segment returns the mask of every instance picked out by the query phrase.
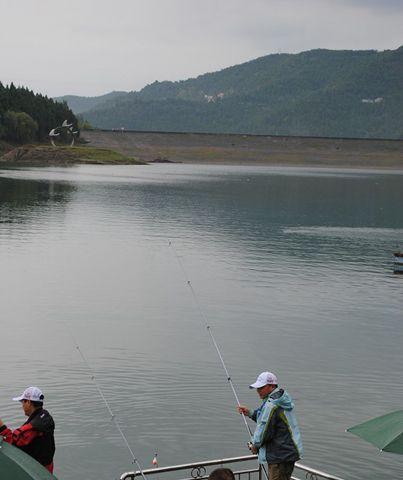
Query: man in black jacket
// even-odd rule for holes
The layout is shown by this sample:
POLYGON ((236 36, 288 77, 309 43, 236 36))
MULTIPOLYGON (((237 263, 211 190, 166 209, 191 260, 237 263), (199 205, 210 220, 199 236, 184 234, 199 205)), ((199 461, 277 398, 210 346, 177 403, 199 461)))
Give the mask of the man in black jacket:
POLYGON ((5 441, 14 445, 27 453, 44 466, 49 472, 53 473, 53 459, 55 451, 54 431, 55 425, 52 417, 43 407, 44 396, 40 389, 36 387, 28 387, 21 396, 12 399, 15 401, 20 401, 25 415, 28 417, 27 421, 20 427, 13 431, 6 426, 0 418, 0 434, 5 441))

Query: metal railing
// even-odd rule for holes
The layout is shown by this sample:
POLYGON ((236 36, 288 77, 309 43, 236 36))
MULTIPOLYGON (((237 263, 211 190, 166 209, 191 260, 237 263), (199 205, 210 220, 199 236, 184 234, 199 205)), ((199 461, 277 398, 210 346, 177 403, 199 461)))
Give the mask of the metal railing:
MULTIPOLYGON (((220 459, 211 460, 200 462, 148 469, 140 471, 127 472, 121 475, 120 480, 133 480, 137 477, 143 475, 148 476, 160 474, 161 475, 170 472, 189 471, 188 476, 183 478, 175 475, 175 480, 207 480, 209 475, 209 467, 228 465, 253 461, 257 461, 257 455, 242 456, 220 459)), ((308 480, 318 480, 322 479, 329 480, 344 480, 339 477, 334 476, 322 471, 308 467, 298 462, 295 465, 294 475, 292 477, 293 480, 300 480, 304 478, 308 480), (303 475, 303 478, 295 475, 303 475)), ((241 470, 233 470, 236 480, 267 480, 261 465, 255 463, 255 465, 249 467, 241 470)))

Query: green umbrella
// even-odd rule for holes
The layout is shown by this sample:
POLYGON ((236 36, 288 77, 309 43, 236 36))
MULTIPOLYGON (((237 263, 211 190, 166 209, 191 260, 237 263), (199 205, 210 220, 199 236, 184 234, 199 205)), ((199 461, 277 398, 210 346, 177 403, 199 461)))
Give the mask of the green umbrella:
POLYGON ((365 422, 347 429, 347 431, 358 436, 379 448, 382 451, 403 454, 403 410, 400 410, 377 417, 365 422))
POLYGON ((25 480, 54 480, 57 479, 44 468, 44 467, 31 457, 21 450, 5 442, 0 435, 0 479, 25 480))

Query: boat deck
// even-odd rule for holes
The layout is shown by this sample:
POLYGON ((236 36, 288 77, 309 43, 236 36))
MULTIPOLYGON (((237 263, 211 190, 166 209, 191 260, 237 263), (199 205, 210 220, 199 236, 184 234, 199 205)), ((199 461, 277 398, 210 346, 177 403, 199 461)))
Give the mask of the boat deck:
MULTIPOLYGON (((137 477, 148 477, 154 475, 158 475, 158 480, 160 480, 163 474, 165 480, 207 480, 210 472, 217 468, 225 467, 233 470, 236 480, 268 480, 267 469, 257 463, 257 455, 249 455, 247 456, 235 457, 196 462, 184 464, 123 473, 120 477, 120 480, 133 480, 137 477)), ((327 473, 307 466, 297 461, 292 479, 297 480, 307 479, 312 480, 344 480, 339 477, 327 473)))

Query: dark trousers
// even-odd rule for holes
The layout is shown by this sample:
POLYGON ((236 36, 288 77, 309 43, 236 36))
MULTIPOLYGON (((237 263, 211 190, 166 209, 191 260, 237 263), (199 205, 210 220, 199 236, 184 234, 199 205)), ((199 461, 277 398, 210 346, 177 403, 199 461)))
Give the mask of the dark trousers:
POLYGON ((269 471, 269 480, 290 480, 294 467, 294 463, 296 462, 285 462, 283 463, 270 464, 268 465, 269 471))

